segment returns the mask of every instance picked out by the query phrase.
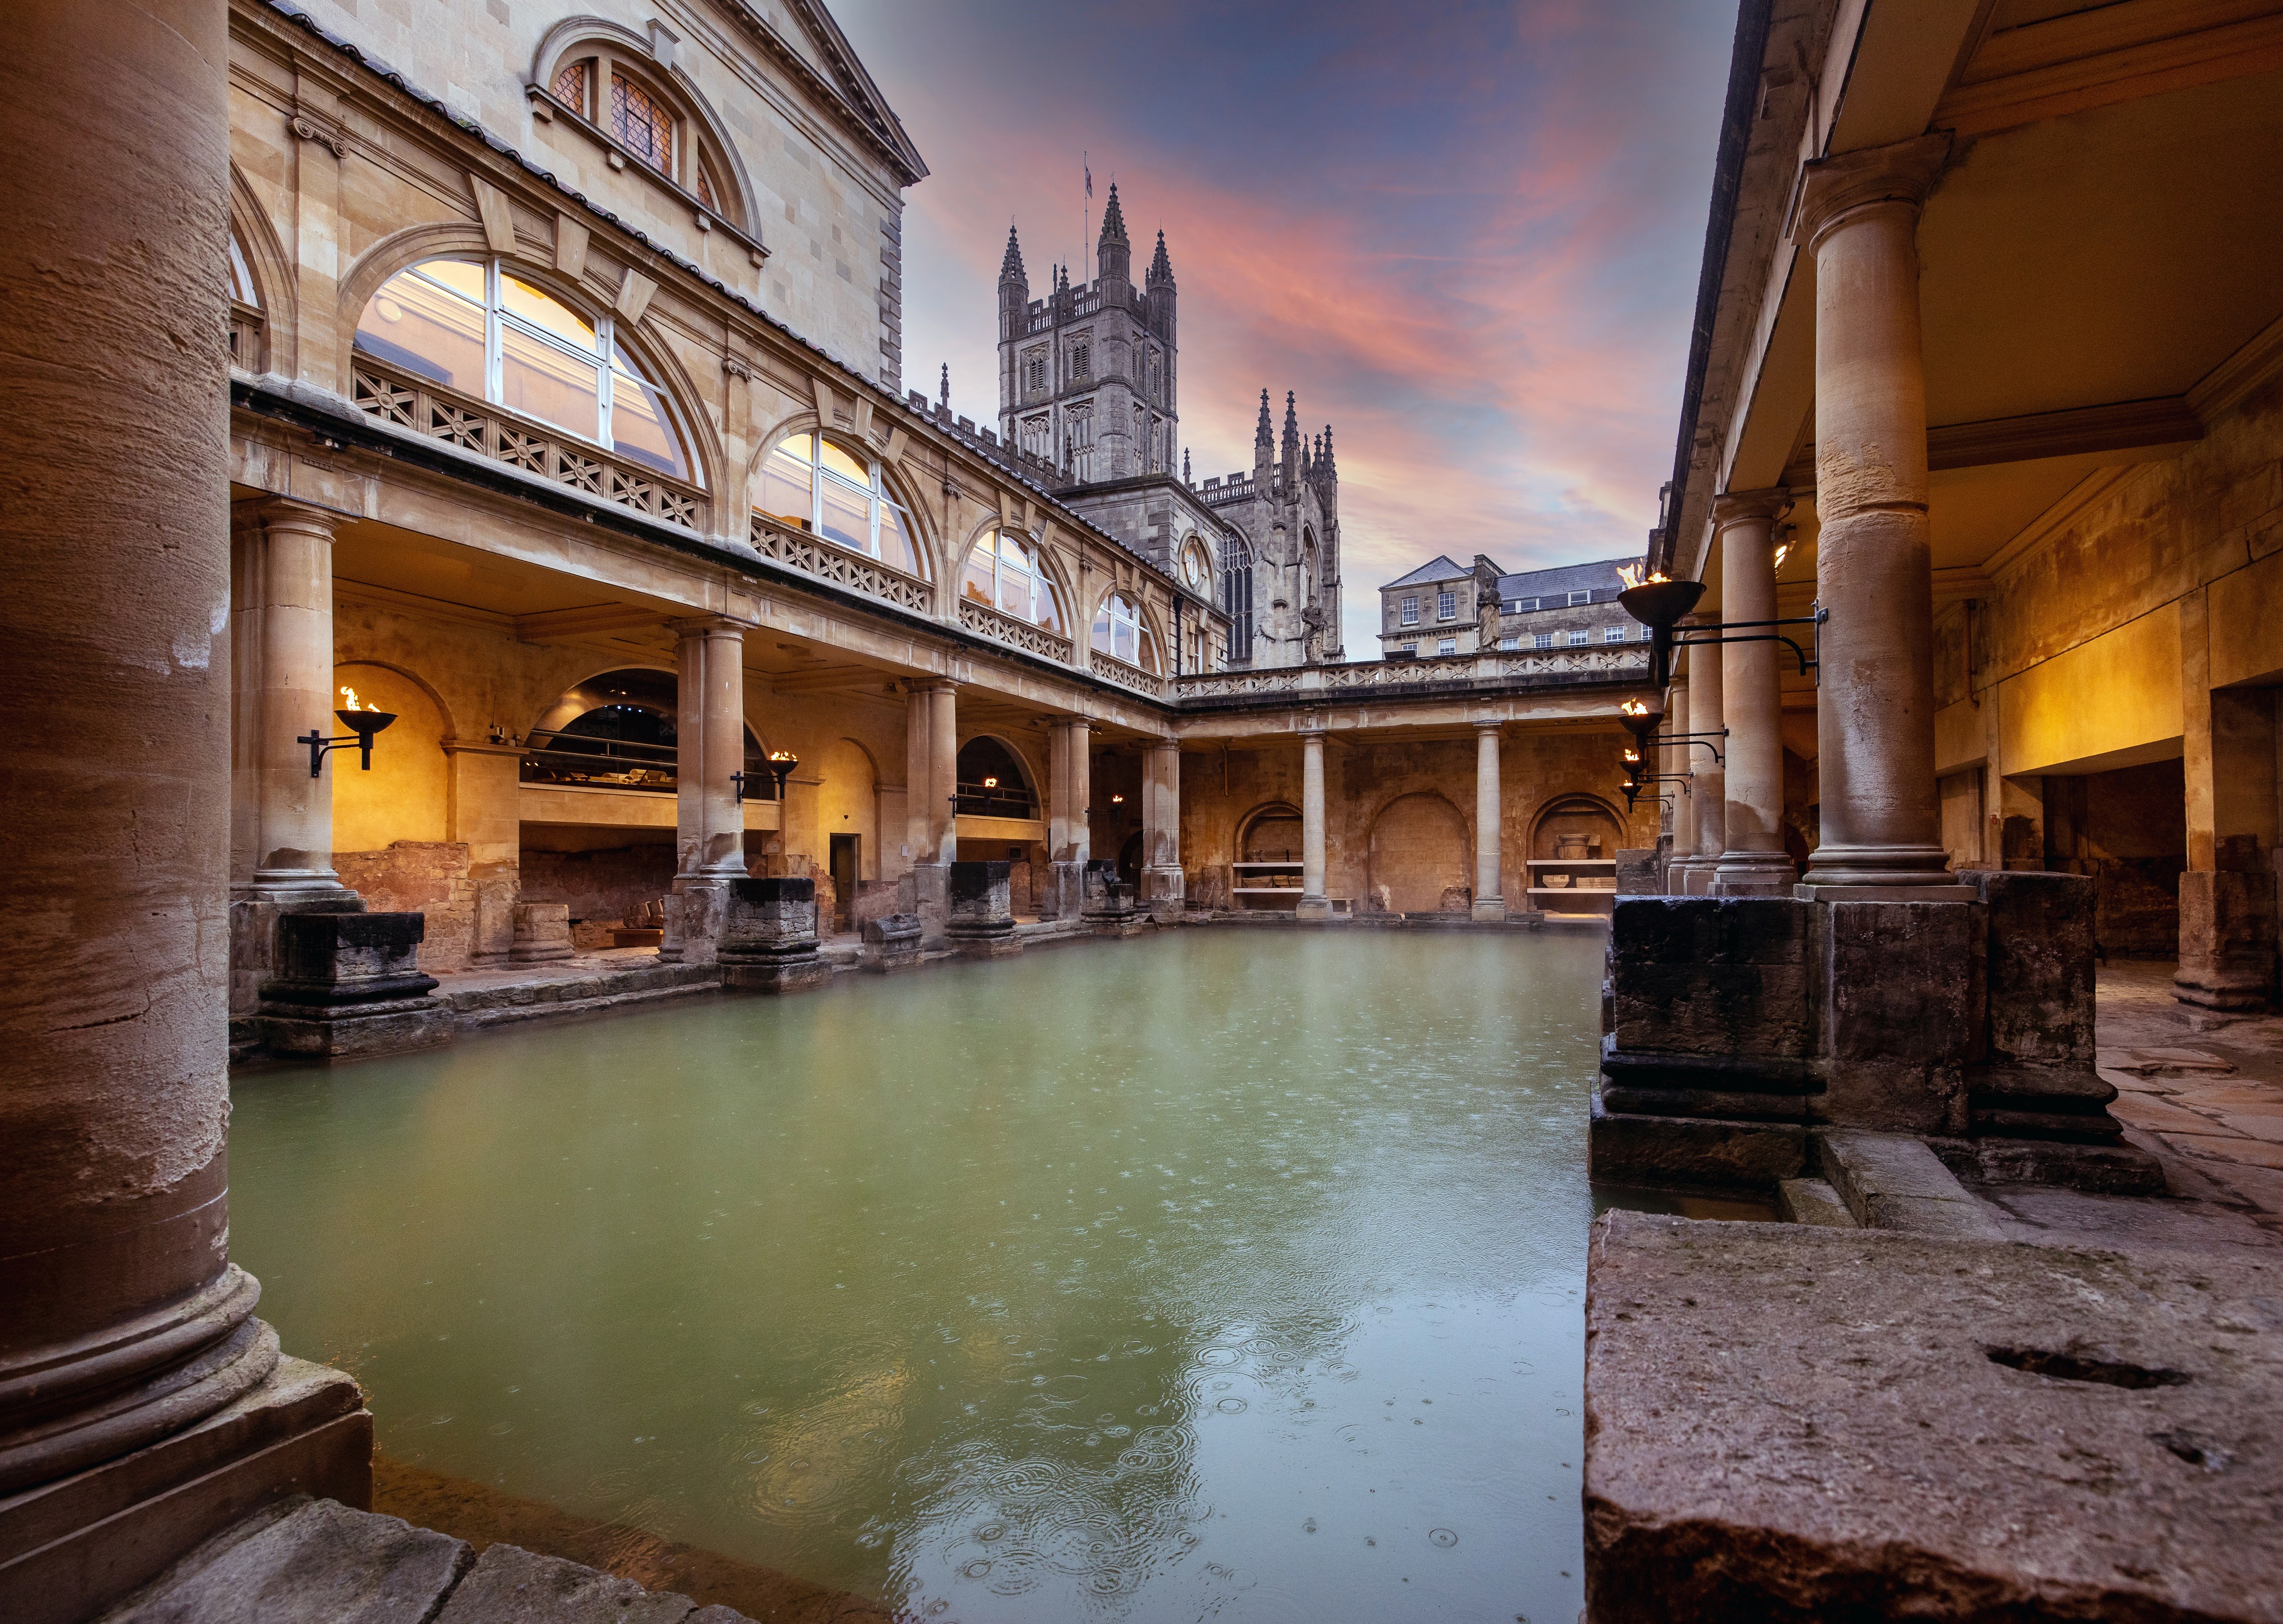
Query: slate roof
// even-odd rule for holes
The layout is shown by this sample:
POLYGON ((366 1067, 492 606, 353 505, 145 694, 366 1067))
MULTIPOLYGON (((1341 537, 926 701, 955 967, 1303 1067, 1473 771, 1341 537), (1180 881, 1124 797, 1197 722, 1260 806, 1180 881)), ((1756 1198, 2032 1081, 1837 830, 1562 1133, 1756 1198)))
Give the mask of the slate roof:
POLYGON ((1445 580, 1469 579, 1473 573, 1471 568, 1456 563, 1446 556, 1438 556, 1435 559, 1393 581, 1385 584, 1382 590, 1410 586, 1430 584, 1445 580))
POLYGON ((1540 598, 1580 590, 1591 590, 1595 602, 1612 601, 1620 588, 1617 566, 1640 562, 1635 556, 1586 563, 1575 564, 1500 576, 1498 585, 1501 601, 1509 602, 1518 598, 1540 598))

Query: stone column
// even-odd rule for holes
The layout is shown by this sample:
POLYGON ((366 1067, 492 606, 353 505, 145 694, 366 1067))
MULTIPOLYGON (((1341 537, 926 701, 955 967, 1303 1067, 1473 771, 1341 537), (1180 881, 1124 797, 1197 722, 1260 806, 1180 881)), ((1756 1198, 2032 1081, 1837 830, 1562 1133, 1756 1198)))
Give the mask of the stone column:
POLYGON ((947 865, 956 858, 956 701, 954 686, 946 680, 913 682, 908 688, 907 725, 908 842, 911 849, 916 910, 922 920, 924 944, 931 948, 941 944, 947 925, 947 865))
MULTIPOLYGON (((1653 790, 1669 796, 1672 841, 1664 888, 1670 895, 1689 895, 1690 877, 1697 865, 1696 787, 1691 781, 1650 786, 1653 790)), ((1688 677, 1685 669, 1676 672, 1668 692, 1664 722, 1656 731, 1658 734, 1673 735, 1691 731, 1688 677)), ((1690 771, 1686 757, 1690 753, 1675 746, 1652 744, 1644 750, 1646 769, 1648 773, 1686 774, 1690 771)))
POLYGON ((474 890, 475 917, 471 945, 471 967, 494 967, 506 964, 514 945, 515 910, 519 896, 519 768, 522 751, 518 746, 448 739, 443 742, 448 771, 448 839, 468 844, 470 879, 474 890))
POLYGON ((1326 802, 1324 779, 1324 729, 1319 726, 1303 727, 1303 889, 1296 910, 1298 918, 1321 920, 1329 917, 1330 908, 1326 891, 1326 802))
POLYGON ((743 628, 733 621, 710 617, 669 622, 678 637, 677 778, 677 866, 660 958, 695 964, 713 962, 727 910, 729 884, 747 875, 743 813, 732 775, 744 771, 743 628))
MULTIPOLYGON (((1783 781, 1780 682, 1786 648, 1772 642, 1731 642, 1720 648, 1726 755, 1724 849, 1711 888, 1715 894, 1731 896, 1789 896, 1797 872, 1782 843, 1783 781)), ((1721 559, 1722 618, 1731 623, 1773 620, 1776 617, 1774 524, 1791 502, 1788 491, 1779 488, 1724 494, 1715 498, 1713 517, 1721 559)), ((1742 634, 1759 635, 1777 629, 1762 627, 1742 634)))
POLYGON ((1821 841, 1803 882, 1811 897, 1837 900, 1969 900, 1971 892, 1952 881, 1942 841, 1935 765, 1927 426, 1915 230, 1922 202, 1949 153, 1950 136, 1940 134, 1809 164, 1797 229, 1814 255, 1817 273, 1815 431, 1819 517, 1818 596, 1828 613, 1818 724, 1821 841))
POLYGON ((1155 741, 1145 746, 1142 794, 1143 840, 1142 899, 1154 918, 1165 923, 1178 922, 1182 912, 1185 886, 1180 854, 1180 746, 1176 740, 1155 741))
POLYGON ((1050 876, 1048 893, 1052 918, 1073 919, 1084 911, 1084 869, 1090 858, 1090 780, 1091 725, 1086 718, 1057 719, 1050 723, 1049 846, 1050 876))
POLYGON ((2216 689, 2211 685, 2208 594, 2199 587, 2180 601, 2181 675, 2186 868, 2179 879, 2178 955, 2174 993, 2183 1004, 2230 1011, 2256 1010, 2269 1006, 2276 992, 2278 943, 2277 879, 2274 861, 2279 833, 2276 692, 2267 688, 2216 689))
POLYGON ((1472 902, 1472 917, 1477 921, 1501 921, 1508 916, 1502 888, 1502 812, 1500 746, 1500 723, 1480 720, 1475 724, 1477 739, 1475 894, 1472 902))
POLYGON ((329 739, 345 733, 334 713, 331 556, 334 515, 303 503, 276 500, 246 503, 231 517, 230 635, 224 646, 231 686, 231 1014, 243 1023, 259 1002, 258 988, 276 960, 276 919, 285 912, 354 910, 362 905, 331 867, 333 762, 309 774, 308 745, 298 741, 315 729, 329 739))
POLYGON ((11 474, 0 524, 9 581, 0 598, 0 754, 7 763, 12 929, 1 947, 10 993, 0 1023, 9 1073, 0 1100, 0 1608, 14 1624, 59 1624, 94 1615, 206 1537, 293 1487, 362 1504, 369 1496, 370 1420, 349 1379, 280 1357, 274 1332, 252 1317, 259 1286, 228 1260, 225 1145, 232 719, 225 324, 228 172, 226 10, 220 0, 19 0, 0 58, 0 203, 12 229, 0 246, 0 289, 12 333, 0 353, 0 429, 11 474))
POLYGON ((1689 733, 1714 735, 1672 750, 1677 770, 1691 773, 1696 835, 1695 858, 1688 873, 1690 895, 1708 895, 1725 846, 1726 811, 1726 741, 1718 736, 1724 727, 1724 651, 1719 646, 1700 646, 1688 651, 1689 697, 1689 733))

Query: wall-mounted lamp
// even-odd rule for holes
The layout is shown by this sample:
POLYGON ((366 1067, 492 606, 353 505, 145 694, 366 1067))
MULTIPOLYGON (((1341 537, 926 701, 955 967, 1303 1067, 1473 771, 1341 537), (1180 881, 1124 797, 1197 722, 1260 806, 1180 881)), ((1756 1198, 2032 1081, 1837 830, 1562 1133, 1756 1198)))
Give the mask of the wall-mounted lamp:
MULTIPOLYGON (((791 752, 771 752, 767 759, 767 771, 774 779, 776 798, 781 804, 783 800, 785 784, 791 772, 798 765, 798 758, 791 752)), ((762 781, 760 774, 739 772, 729 775, 737 803, 742 804, 749 785, 758 788, 762 781)))
POLYGON ((310 777, 321 777, 323 758, 332 750, 355 745, 360 749, 362 770, 370 771, 373 737, 397 719, 397 714, 359 706, 354 689, 344 686, 339 691, 347 703, 334 713, 352 732, 348 737, 329 738, 317 729, 296 737, 296 742, 307 745, 310 751, 310 777))
POLYGON ((1112 795, 1110 798, 1112 804, 1122 804, 1126 797, 1120 793, 1112 795))
POLYGON ((986 789, 996 789, 1000 781, 996 776, 986 776, 982 781, 982 787, 986 789))

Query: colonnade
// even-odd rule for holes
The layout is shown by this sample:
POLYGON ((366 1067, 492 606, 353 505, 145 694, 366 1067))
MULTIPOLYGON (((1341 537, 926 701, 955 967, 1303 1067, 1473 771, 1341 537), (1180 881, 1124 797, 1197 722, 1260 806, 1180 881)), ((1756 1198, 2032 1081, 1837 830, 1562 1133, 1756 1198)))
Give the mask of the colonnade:
MULTIPOLYGON (((1807 165, 1798 228, 1816 263, 1815 416, 1818 600, 1825 612, 1817 711, 1821 831, 1811 867, 1796 886, 1783 843, 1779 643, 1760 640, 1690 648, 1669 699, 1665 733, 1717 734, 1721 762, 1695 749, 1692 793, 1677 804, 1671 890, 1685 894, 1797 895, 1818 899, 1963 900, 1970 894, 1952 879, 1942 843, 1936 770, 1927 431, 1915 231, 1923 202, 1949 153, 1949 137, 1939 134, 1807 165)), ((1725 492, 1711 513, 1722 567, 1722 622, 1773 620, 1775 524, 1790 501, 1787 490, 1725 492)))

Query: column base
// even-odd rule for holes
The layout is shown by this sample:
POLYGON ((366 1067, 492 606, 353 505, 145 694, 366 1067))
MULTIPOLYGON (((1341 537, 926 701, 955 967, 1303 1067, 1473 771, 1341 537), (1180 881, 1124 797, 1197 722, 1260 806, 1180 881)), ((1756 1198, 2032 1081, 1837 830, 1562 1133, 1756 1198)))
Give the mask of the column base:
POLYGON ((911 869, 915 897, 915 911, 921 922, 923 948, 932 950, 944 945, 949 914, 948 865, 938 863, 916 863, 911 869))
POLYGON ((1161 923, 1178 922, 1183 911, 1185 896, 1185 874, 1179 866, 1152 866, 1144 869, 1142 875, 1142 890, 1150 918, 1161 923))
POLYGON ((155 1443, 65 1478, 0 1498, 0 1590, 13 1624, 77 1624, 153 1578, 197 1545, 273 1501, 298 1493, 332 1499, 362 1510, 370 1506, 373 1421, 356 1382, 343 1371, 282 1356, 268 1379, 220 1411, 155 1443))
POLYGON ((1504 922, 1508 917, 1507 904, 1502 897, 1477 897, 1471 905, 1471 918, 1477 922, 1504 922))
POLYGON ((299 896, 278 896, 246 888, 234 888, 230 905, 230 1012, 234 1018, 252 1018, 259 1004, 261 983, 274 974, 277 961, 276 923, 282 917, 308 913, 354 913, 364 911, 365 904, 355 892, 337 886, 328 890, 299 896))
POLYGON ((729 887, 734 876, 703 876, 676 879, 674 890, 665 900, 666 934, 658 952, 661 961, 707 965, 717 961, 721 934, 727 919, 729 887))
POLYGON ((1964 884, 1831 884, 1803 881, 1791 888, 1790 896, 1808 902, 1946 903, 1979 901, 1978 892, 1964 884))
POLYGON ((1731 852, 1723 856, 1714 872, 1709 894, 1720 897, 1790 897, 1799 875, 1797 866, 1785 853, 1731 852))
POLYGON ((1295 918, 1305 921, 1325 921, 1331 917, 1329 898, 1322 897, 1309 897, 1304 895, 1295 906, 1295 918))
POLYGON ((822 958, 813 938, 804 952, 725 955, 719 959, 726 987, 774 993, 790 993, 828 983, 834 973, 832 966, 822 958))

